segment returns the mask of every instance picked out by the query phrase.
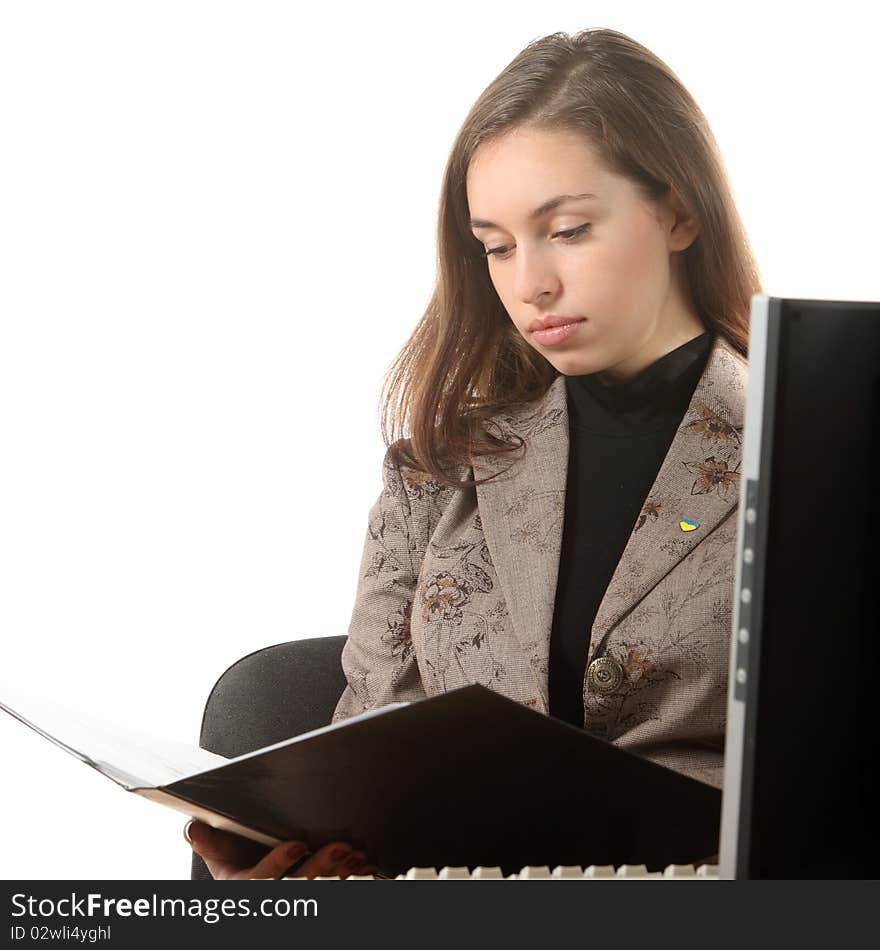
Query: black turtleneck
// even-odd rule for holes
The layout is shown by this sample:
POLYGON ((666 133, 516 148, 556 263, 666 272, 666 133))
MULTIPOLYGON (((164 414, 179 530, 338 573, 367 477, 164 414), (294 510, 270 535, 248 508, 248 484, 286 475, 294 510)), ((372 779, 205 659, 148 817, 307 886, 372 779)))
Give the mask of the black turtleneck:
POLYGON ((583 689, 590 634, 598 608, 706 364, 715 336, 708 330, 649 365, 633 379, 617 385, 604 385, 596 374, 565 377, 569 422, 569 456, 563 534, 549 657, 549 687, 550 715, 583 728, 584 722, 583 689))

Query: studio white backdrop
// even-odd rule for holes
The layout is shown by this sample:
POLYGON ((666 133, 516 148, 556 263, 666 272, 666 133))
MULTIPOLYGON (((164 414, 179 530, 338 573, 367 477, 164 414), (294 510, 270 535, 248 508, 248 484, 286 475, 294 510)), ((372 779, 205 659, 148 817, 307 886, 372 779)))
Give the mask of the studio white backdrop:
MULTIPOLYGON (((555 31, 607 26, 627 33, 659 54, 691 90, 715 129, 769 295, 880 300, 876 231, 877 81, 869 5, 646 3, 627 2, 417 5, 168 0, 0 3, 0 681, 157 735, 197 744, 202 708, 215 679, 236 659, 265 645, 347 631, 369 508, 382 487, 378 404, 383 376, 427 304, 434 277, 436 211, 442 172, 454 134, 477 95, 529 40, 555 31)), ((168 879, 188 877, 190 852, 181 835, 184 817, 131 795, 3 713, 0 717, 0 878, 168 879)))

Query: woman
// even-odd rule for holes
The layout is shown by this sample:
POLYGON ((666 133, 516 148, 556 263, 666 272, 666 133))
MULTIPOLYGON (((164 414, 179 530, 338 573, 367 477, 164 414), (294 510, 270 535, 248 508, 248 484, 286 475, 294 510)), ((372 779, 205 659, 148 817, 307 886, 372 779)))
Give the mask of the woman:
MULTIPOLYGON (((343 666, 348 681, 333 722, 391 702, 418 699, 476 682, 686 774, 720 787, 722 765, 750 300, 761 291, 759 276, 714 139, 701 110, 668 67, 640 44, 613 30, 586 30, 576 35, 554 34, 529 44, 481 94, 459 132, 446 168, 440 205, 438 282, 430 305, 394 365, 385 401, 383 491, 372 509, 343 666), (394 438, 407 420, 411 437, 394 438)), ((239 840, 196 822, 190 832, 214 876, 270 877, 284 873, 300 843, 285 843, 255 864, 247 863, 239 840)), ((338 841, 303 860, 296 875, 370 873, 367 856, 338 841)))

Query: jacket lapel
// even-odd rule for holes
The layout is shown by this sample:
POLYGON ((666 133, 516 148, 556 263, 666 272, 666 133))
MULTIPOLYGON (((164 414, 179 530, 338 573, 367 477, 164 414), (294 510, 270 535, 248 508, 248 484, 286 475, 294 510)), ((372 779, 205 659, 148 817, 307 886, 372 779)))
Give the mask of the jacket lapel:
MULTIPOLYGON (((738 501, 746 374, 746 364, 719 335, 685 414, 661 466, 597 612, 591 636, 590 653, 662 578, 729 514, 738 501), (683 531, 682 521, 698 526, 683 531)), ((505 456, 474 458, 474 473, 479 479, 500 471, 490 482, 476 488, 482 528, 509 613, 513 633, 529 659, 547 713, 548 659, 563 529, 569 445, 568 417, 564 376, 558 376, 538 403, 519 411, 496 416, 486 425, 509 442, 514 435, 525 440, 525 455, 513 464, 505 456)))
POLYGON ((592 630, 590 655, 602 640, 683 558, 733 510, 738 502, 747 365, 720 335, 717 339, 685 413, 642 508, 598 610, 592 630))
POLYGON ((547 692, 549 641, 553 615, 564 517, 569 438, 564 376, 558 376, 535 406, 520 412, 496 416, 486 425, 508 441, 515 435, 525 440, 525 456, 513 463, 506 457, 481 457, 473 469, 477 478, 483 478, 494 472, 501 472, 489 482, 476 488, 482 528, 506 603, 512 628, 534 672, 544 713, 549 711, 547 692))

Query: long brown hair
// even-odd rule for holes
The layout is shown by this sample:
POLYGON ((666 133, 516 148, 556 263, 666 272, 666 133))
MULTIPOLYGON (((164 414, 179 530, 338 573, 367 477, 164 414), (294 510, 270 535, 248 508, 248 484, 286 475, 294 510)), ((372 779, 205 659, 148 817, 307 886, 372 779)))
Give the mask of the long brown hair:
POLYGON ((474 455, 496 456, 520 448, 495 436, 483 423, 498 412, 516 410, 543 396, 558 374, 552 364, 525 341, 508 316, 492 284, 479 242, 470 231, 466 184, 469 163, 478 146, 516 128, 581 132, 610 170, 628 178, 646 200, 659 200, 673 188, 697 219, 700 233, 683 253, 685 275, 695 308, 709 329, 721 336, 746 357, 751 296, 761 292, 759 271, 734 199, 721 154, 704 114, 673 71, 653 53, 630 37, 610 29, 588 29, 571 36, 561 31, 530 42, 478 97, 455 138, 443 177, 437 233, 438 267, 434 290, 426 310, 386 375, 381 408, 383 438, 400 463, 422 470, 442 484, 459 489, 483 482, 455 479, 454 472, 465 473, 474 455), (402 438, 407 421, 412 435, 402 438))

